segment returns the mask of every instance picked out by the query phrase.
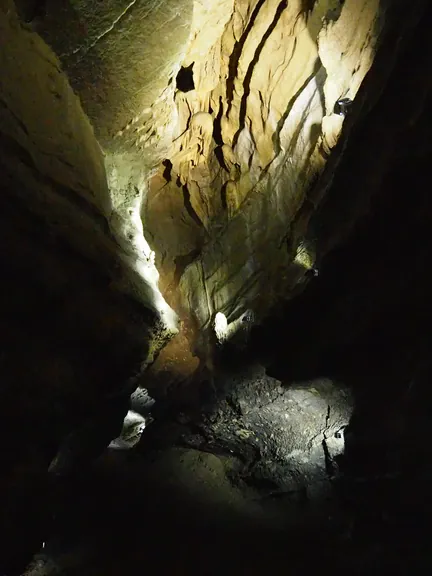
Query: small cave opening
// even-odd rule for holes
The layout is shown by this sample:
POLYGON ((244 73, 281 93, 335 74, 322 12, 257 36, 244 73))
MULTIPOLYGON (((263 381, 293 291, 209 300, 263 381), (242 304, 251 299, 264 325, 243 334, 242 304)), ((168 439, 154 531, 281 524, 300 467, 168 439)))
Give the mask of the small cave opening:
POLYGON ((168 159, 165 159, 162 163, 162 164, 164 168, 163 173, 162 175, 166 182, 171 182, 172 178, 172 170, 173 166, 172 162, 168 159))
POLYGON ((191 91, 195 89, 193 70, 194 62, 192 62, 189 66, 185 67, 181 67, 176 77, 176 88, 181 92, 186 93, 191 91))

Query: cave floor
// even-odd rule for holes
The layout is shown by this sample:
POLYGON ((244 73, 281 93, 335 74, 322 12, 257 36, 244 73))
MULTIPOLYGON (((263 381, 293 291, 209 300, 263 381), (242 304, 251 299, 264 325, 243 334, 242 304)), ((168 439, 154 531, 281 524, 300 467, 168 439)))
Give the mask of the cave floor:
POLYGON ((329 568, 332 572, 371 573, 379 574, 388 569, 401 574, 407 573, 407 565, 401 559, 407 557, 412 568, 415 556, 420 560, 422 553, 410 539, 400 542, 395 533, 402 533, 397 522, 384 524, 379 514, 370 514, 362 525, 343 509, 332 493, 322 493, 320 499, 306 501, 291 493, 279 498, 262 498, 252 489, 231 480, 232 461, 228 458, 188 449, 172 448, 145 458, 137 452, 107 451, 88 474, 75 481, 74 486, 68 488, 68 498, 55 524, 54 535, 38 558, 37 565, 25 572, 34 576, 61 574, 86 576, 139 574, 151 569, 153 573, 164 575, 190 575, 294 573, 329 568), (394 553, 395 543, 399 549, 394 553))

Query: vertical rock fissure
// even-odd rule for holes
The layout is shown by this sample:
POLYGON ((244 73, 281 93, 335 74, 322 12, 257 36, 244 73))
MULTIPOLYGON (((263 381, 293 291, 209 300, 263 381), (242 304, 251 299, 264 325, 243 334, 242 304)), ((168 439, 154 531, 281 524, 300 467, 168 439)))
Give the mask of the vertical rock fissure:
POLYGON ((235 85, 240 58, 242 54, 245 43, 255 23, 259 13, 266 0, 259 0, 252 13, 248 24, 239 40, 235 42, 232 52, 229 59, 228 70, 228 78, 226 84, 226 97, 227 109, 226 116, 229 117, 234 97, 235 85))
POLYGON ((270 25, 258 45, 255 52, 252 60, 250 63, 243 82, 243 93, 240 106, 239 123, 239 127, 233 138, 233 147, 235 147, 238 141, 239 136, 245 125, 247 108, 247 103, 250 91, 252 76, 266 42, 276 27, 281 17, 283 12, 288 6, 287 0, 282 0, 279 4, 276 10, 275 15, 270 25))

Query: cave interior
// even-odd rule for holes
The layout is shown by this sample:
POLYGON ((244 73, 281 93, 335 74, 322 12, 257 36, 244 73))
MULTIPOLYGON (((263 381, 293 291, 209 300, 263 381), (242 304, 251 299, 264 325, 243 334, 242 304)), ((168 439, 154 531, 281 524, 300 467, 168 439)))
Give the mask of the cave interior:
POLYGON ((431 4, 426 0, 215 0, 211 3, 191 0, 0 0, 0 249, 3 303, 0 318, 0 434, 4 440, 0 471, 0 576, 99 576, 136 574, 187 575, 299 573, 320 570, 346 574, 425 573, 430 565, 432 450, 428 439, 432 370, 432 276, 427 268, 431 252, 432 204, 426 169, 432 160, 431 4))

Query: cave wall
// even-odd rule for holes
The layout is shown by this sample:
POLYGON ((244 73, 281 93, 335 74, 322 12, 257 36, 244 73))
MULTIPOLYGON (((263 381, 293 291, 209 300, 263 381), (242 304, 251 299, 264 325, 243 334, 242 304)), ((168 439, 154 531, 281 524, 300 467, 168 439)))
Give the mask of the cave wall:
POLYGON ((277 3, 224 2, 214 5, 197 16, 190 46, 183 63, 184 68, 192 67, 194 88, 185 92, 178 90, 175 96, 179 115, 178 134, 166 168, 152 180, 143 216, 151 244, 155 247, 167 292, 182 293, 185 308, 194 310, 199 327, 208 327, 218 310, 232 320, 249 306, 261 315, 280 292, 276 285, 295 284, 301 274, 286 271, 292 256, 285 248, 284 238, 289 235, 290 224, 303 203, 311 183, 320 173, 340 134, 344 119, 332 112, 335 103, 341 96, 354 98, 372 62, 382 23, 378 2, 344 3, 321 2, 305 7, 303 2, 277 3), (162 212, 178 224, 170 234, 161 234, 153 216, 162 212), (211 37, 204 32, 208 21, 213 23, 211 37))
MULTIPOLYGON (((343 240, 344 233, 368 207, 364 198, 379 189, 381 167, 392 161, 393 127, 386 133, 387 120, 374 118, 375 133, 368 136, 378 145, 351 143, 351 133, 361 122, 369 122, 368 114, 388 82, 390 73, 397 70, 402 38, 407 41, 425 9, 424 1, 411 5, 409 10, 401 3, 376 2, 312 3, 226 3, 201 10, 183 66, 189 84, 176 91, 175 100, 179 116, 177 138, 165 162, 151 179, 142 212, 147 237, 156 254, 156 264, 161 274, 160 286, 168 301, 181 315, 190 340, 173 340, 158 361, 162 364, 168 356, 177 360, 192 350, 211 369, 215 335, 203 336, 203 331, 211 332, 216 313, 223 313, 232 327, 249 308, 258 324, 278 301, 301 292, 326 252, 343 240), (364 168, 350 164, 353 199, 345 192, 345 205, 350 207, 350 216, 338 218, 337 224, 321 225, 320 206, 331 186, 340 162, 346 152, 371 166, 367 183, 357 176, 364 168), (353 99, 353 105, 345 119, 334 112, 335 101, 342 96, 353 99), (205 34, 206 21, 212 21, 212 35, 205 34), (209 49, 203 58, 198 52, 203 46, 209 49), (361 195, 360 187, 365 186, 368 193, 361 195)), ((419 96, 402 108, 417 109, 429 82, 425 81, 413 92, 419 96)), ((388 109, 386 115, 402 113, 388 109)))
MULTIPOLYGON (((144 2, 74 3, 48 1, 27 20, 56 51, 103 147, 111 207, 107 217, 109 229, 134 275, 133 285, 148 277, 154 285, 152 300, 163 310, 173 330, 177 322, 157 290, 157 282, 165 300, 181 316, 180 334, 167 346, 153 367, 153 377, 176 381, 191 378, 199 365, 213 370, 214 335, 212 329, 216 313, 223 313, 233 330, 245 310, 253 311, 254 322, 260 322, 281 298, 289 298, 303 289, 324 254, 343 239, 342 228, 347 229, 366 208, 353 199, 350 217, 338 221, 340 233, 322 223, 319 210, 347 149, 354 157, 358 150, 350 144, 352 129, 365 120, 397 62, 401 38, 424 8, 424 2, 419 0, 406 9, 401 2, 380 1, 258 2, 223 0, 207 5, 198 2, 156 6, 144 2), (346 118, 334 112, 334 103, 343 96, 354 101, 346 118), (63 20, 68 22, 67 31, 60 31, 63 20), (160 39, 166 31, 167 39, 161 47, 160 39)), ((382 147, 367 146, 370 161, 381 167, 390 161, 391 152, 383 141, 382 147)), ((379 185, 379 177, 365 184, 371 196, 379 185)), ((379 141, 381 128, 378 121, 373 138, 379 141)), ((351 188, 358 187, 355 168, 351 188)), ((385 133, 384 142, 393 142, 392 135, 385 133)))
POLYGON ((2 14, 2 68, 3 72, 1 101, 4 186, 9 186, 7 179, 21 181, 15 192, 28 206, 45 220, 51 232, 62 236, 79 251, 105 268, 115 284, 157 311, 160 307, 158 301, 157 279, 151 277, 143 278, 118 242, 110 227, 114 211, 113 199, 108 186, 104 154, 93 132, 93 128, 72 89, 58 59, 38 35, 18 18, 12 2, 5 2, 2 14))
MULTIPOLYGON (((17 192, 24 201, 40 207, 41 215, 49 200, 49 189, 55 189, 57 193, 51 196, 49 209, 44 211, 51 214, 51 227, 59 226, 67 218, 69 227, 77 229, 70 233, 70 241, 82 242, 82 249, 91 250, 93 246, 88 241, 88 235, 93 233, 95 224, 103 235, 106 224, 103 217, 110 213, 110 203, 102 152, 94 136, 92 128, 68 82, 55 55, 48 48, 39 36, 24 28, 14 12, 13 4, 4 1, 1 14, 2 69, 1 102, 2 164, 6 178, 8 173, 19 177, 22 181, 22 189, 18 187, 17 192), (34 194, 25 194, 25 188, 33 188, 34 194)), ((97 260, 98 254, 94 253, 93 257, 97 260)))
MULTIPOLYGON (((307 270, 319 263, 320 275, 293 306, 253 334, 253 357, 272 356, 271 371, 285 383, 333 375, 355 390, 356 411, 351 426, 383 440, 365 455, 375 464, 383 461, 385 439, 400 441, 411 464, 427 454, 427 419, 429 366, 430 284, 428 278, 430 200, 421 178, 430 157, 430 76, 425 74, 430 58, 426 2, 387 2, 304 3, 221 2, 208 7, 196 4, 190 37, 186 12, 176 48, 166 59, 168 66, 149 93, 149 102, 159 95, 150 117, 141 116, 141 102, 132 98, 115 58, 107 45, 114 24, 131 25, 117 46, 131 47, 139 2, 115 6, 115 12, 91 13, 85 38, 78 39, 79 17, 65 32, 68 49, 57 58, 36 33, 36 29, 55 45, 68 12, 55 12, 60 4, 46 3, 46 11, 31 13, 26 26, 15 16, 13 3, 2 0, 0 14, 0 162, 1 170, 0 253, 4 279, 2 283, 0 432, 6 441, 1 482, 0 557, 11 568, 41 546, 52 507, 47 471, 64 438, 78 446, 78 469, 85 470, 120 430, 131 388, 125 384, 168 336, 159 323, 163 299, 157 288, 156 266, 161 272, 160 285, 166 298, 182 315, 181 333, 165 349, 146 376, 154 385, 181 383, 195 372, 207 351, 205 337, 197 348, 197 336, 221 309, 231 321, 250 308, 260 320, 280 297, 292 298, 307 270), (333 113, 334 100, 344 93, 354 98, 353 111, 344 119, 333 113), (104 89, 112 80, 117 98, 103 100, 104 89), (163 150, 167 158, 156 172, 148 172, 163 150), (60 66, 66 67, 84 108, 72 90, 60 66), (296 255, 298 244, 312 247, 301 261, 296 255), (92 52, 103 58, 106 50, 106 67, 102 70, 92 52), (262 79, 260 63, 275 72, 262 79), (156 145, 157 136, 166 127, 164 144, 156 145), (123 112, 123 101, 133 105, 133 114, 123 112), (91 116, 103 153, 83 108, 91 116), (358 228, 359 218, 369 211, 371 216, 358 228), (154 275, 148 284, 142 278, 149 270, 154 275), (349 239, 342 251, 334 248, 349 239), (155 255, 143 241, 147 236, 155 255), (91 80, 80 84, 82 74, 91 80)), ((225 374, 207 387, 221 393, 217 417, 206 427, 212 451, 217 439, 245 454, 247 446, 270 459, 297 450, 296 437, 281 450, 272 430, 275 421, 285 422, 288 404, 298 391, 277 389, 260 366, 258 375, 269 384, 258 391, 256 373, 234 393, 234 404, 227 407, 231 382, 225 374), (247 444, 252 430, 258 441, 247 444)), ((327 404, 320 401, 319 415, 309 431, 314 433, 317 451, 328 419, 327 404)), ((190 446, 198 436, 191 416, 190 446)), ((160 27, 151 28, 158 51, 160 27)), ((336 430, 349 415, 330 424, 336 430)))
POLYGON ((0 360, 0 433, 5 442, 1 477, 0 528, 4 536, 0 545, 1 570, 16 569, 41 546, 52 509, 50 498, 48 467, 65 438, 75 430, 87 427, 87 435, 81 437, 81 466, 95 458, 121 430, 131 391, 130 378, 137 375, 169 337, 155 301, 155 286, 135 277, 109 227, 109 219, 112 209, 102 151, 94 135, 93 129, 56 56, 43 40, 17 17, 13 3, 5 0, 0 3, 0 257, 2 273, 2 298, 0 360))
MULTIPOLYGON (((289 298, 305 286, 309 272, 317 266, 316 234, 308 222, 323 200, 348 142, 352 127, 364 117, 385 83, 398 55, 397 41, 381 57, 381 73, 373 72, 375 58, 395 30, 401 34, 410 27, 410 16, 422 9, 423 2, 413 3, 406 18, 401 17, 402 4, 383 1, 258 2, 221 0, 210 5, 189 2, 154 6, 146 2, 73 3, 65 0, 59 3, 45 2, 43 13, 37 13, 29 24, 55 49, 94 126, 97 137, 104 150, 111 208, 107 224, 139 282, 139 277, 149 277, 181 319, 180 333, 166 348, 153 367, 154 379, 183 380, 194 374, 199 364, 213 370, 214 333, 210 335, 216 313, 223 313, 231 327, 249 309, 258 323, 281 298, 289 298), (341 96, 355 101, 346 118, 334 112, 334 105, 341 96), (67 32, 60 31, 61 21, 68 21, 67 32)), ((166 317, 174 330, 176 322, 155 288, 153 297, 166 311, 166 317)))
MULTIPOLYGON (((318 250, 323 254, 321 274, 302 294, 253 332, 253 357, 266 358, 269 373, 285 382, 321 377, 336 378, 350 387, 354 394, 355 408, 351 421, 352 445, 346 446, 351 466, 367 474, 404 473, 407 482, 421 482, 430 458, 427 407, 430 401, 430 382, 432 371, 430 356, 431 281, 426 263, 431 249, 430 228, 432 209, 427 183, 429 162, 432 152, 430 141, 424 137, 425 127, 430 125, 432 94, 431 78, 423 73, 432 54, 426 22, 430 21, 432 9, 428 8, 412 17, 404 35, 392 38, 399 46, 397 65, 390 71, 380 59, 377 73, 389 73, 386 85, 364 119, 358 123, 351 135, 350 144, 332 181, 327 199, 311 220, 317 236, 318 250)), ((386 48, 394 55, 390 37, 386 48)))
MULTIPOLYGON (((46 41, 58 55, 70 79, 72 87, 79 95, 85 110, 94 126, 96 135, 103 148, 110 151, 134 148, 143 134, 144 126, 153 115, 155 103, 165 89, 176 64, 182 57, 185 42, 188 38, 193 6, 192 0, 172 1, 157 3, 147 0, 111 0, 104 2, 57 0, 46 0, 43 16, 33 18, 32 26, 46 41)), ((162 126, 164 119, 158 118, 162 126)))
POLYGON ((177 324, 176 315, 165 302, 157 286, 159 274, 154 261, 154 254, 146 241, 140 216, 141 200, 146 193, 148 175, 155 162, 159 161, 171 143, 176 117, 171 103, 175 87, 174 77, 184 54, 193 14, 193 1, 155 3, 148 0, 117 0, 101 3, 63 0, 59 2, 47 0, 41 5, 37 3, 18 2, 29 28, 39 34, 56 53, 75 93, 79 96, 83 109, 89 118, 103 152, 108 184, 110 207, 107 216, 109 230, 121 248, 124 263, 129 275, 127 282, 119 281, 120 289, 132 291, 135 297, 146 301, 146 293, 140 287, 143 283, 153 288, 146 304, 153 305, 163 316, 163 322, 175 333, 177 324))
MULTIPOLYGON (((260 321, 280 298, 290 298, 306 285, 306 277, 323 255, 342 240, 344 232, 367 207, 367 200, 361 203, 359 168, 353 168, 351 214, 326 225, 326 208, 320 209, 342 158, 360 153, 350 142, 352 131, 365 120, 396 65, 403 33, 412 29, 425 4, 419 0, 405 13, 401 4, 375 1, 264 3, 222 1, 207 6, 196 3, 175 8, 148 7, 145 2, 105 3, 102 8, 82 2, 44 3, 43 10, 31 12, 26 34, 35 29, 55 48, 104 148, 104 162, 108 180, 102 193, 105 230, 100 238, 113 238, 130 277, 116 279, 115 286, 129 290, 156 309, 164 309, 174 331, 176 321, 156 287, 181 316, 181 333, 168 345, 152 368, 156 378, 163 372, 168 380, 182 380, 194 374, 201 361, 211 369, 214 339, 212 328, 216 312, 222 312, 233 327, 245 310, 252 310, 255 323, 260 321), (334 113, 334 102, 343 95, 355 101, 346 118, 334 113), (172 28, 173 22, 178 22, 182 31, 161 49, 158 43, 161 31, 172 28), (138 288, 144 277, 153 286, 149 298, 138 288), (151 101, 154 106, 150 116, 140 114, 151 101), (62 19, 70 23, 66 32, 59 32, 62 19), (135 97, 135 89, 146 94, 147 102, 135 97), (143 54, 157 53, 157 58, 147 58, 141 69, 143 54), (150 168, 165 155, 165 161, 154 170, 150 168), (143 25, 139 35, 135 34, 138 20, 143 25), (127 119, 119 110, 134 111, 127 119)), ((365 184, 371 197, 379 185, 378 168, 391 162, 393 135, 390 131, 380 138, 381 125, 375 119, 374 141, 381 145, 364 147, 370 156, 363 161, 375 163, 373 180, 365 184)), ((118 263, 109 261, 102 249, 94 257, 118 271, 118 263)), ((427 83, 419 84, 415 101, 405 105, 418 107, 427 83)))
MULTIPOLYGON (((332 110, 339 97, 354 98, 372 62, 385 18, 385 7, 376 0, 302 2, 241 2, 221 0, 210 5, 188 2, 156 6, 144 1, 96 3, 47 1, 29 24, 55 49, 94 126, 97 137, 104 150, 112 206, 109 228, 136 269, 145 269, 156 279, 167 302, 182 316, 182 331, 173 347, 172 363, 180 365, 187 356, 185 371, 193 373, 197 364, 195 356, 206 357, 213 345, 197 341, 197 330, 210 328, 217 311, 225 313, 229 323, 250 307, 257 318, 264 316, 272 302, 297 285, 314 262, 313 246, 291 267, 299 242, 297 233, 286 250, 291 224, 337 142, 345 121, 332 110), (62 30, 61 23, 67 21, 67 30, 62 30)), ((307 200, 306 220, 317 202, 316 198, 307 200)))

